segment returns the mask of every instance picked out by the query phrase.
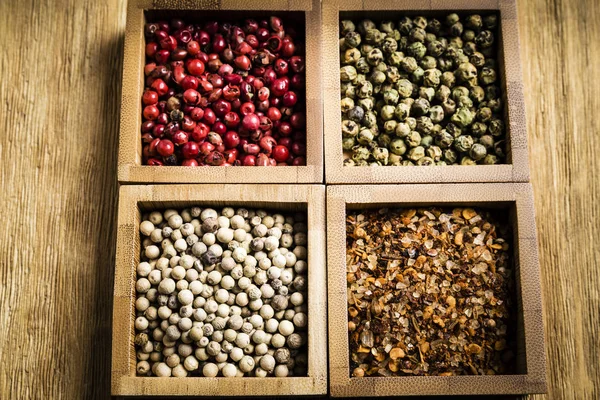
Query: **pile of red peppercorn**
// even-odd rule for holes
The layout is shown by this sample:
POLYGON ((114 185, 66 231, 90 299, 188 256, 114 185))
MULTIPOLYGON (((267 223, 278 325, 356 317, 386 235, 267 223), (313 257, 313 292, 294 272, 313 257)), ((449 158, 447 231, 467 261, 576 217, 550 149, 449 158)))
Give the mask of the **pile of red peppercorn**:
POLYGON ((274 16, 260 21, 248 19, 237 24, 212 21, 199 24, 190 24, 178 19, 167 22, 148 23, 145 28, 146 42, 146 88, 142 97, 144 121, 141 126, 143 146, 143 162, 148 165, 219 166, 233 165, 238 166, 306 165, 305 70, 304 47, 292 22, 284 24, 280 18, 274 16))

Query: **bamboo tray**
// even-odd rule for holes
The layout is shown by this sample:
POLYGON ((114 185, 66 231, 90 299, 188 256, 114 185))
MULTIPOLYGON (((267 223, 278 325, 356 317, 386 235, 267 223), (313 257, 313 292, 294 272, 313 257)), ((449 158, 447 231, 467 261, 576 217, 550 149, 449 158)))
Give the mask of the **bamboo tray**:
POLYGON ((323 55, 325 155, 326 184, 388 183, 440 183, 463 182, 529 182, 526 123, 520 55, 516 5, 515 0, 435 0, 419 1, 397 0, 323 0, 323 34, 322 39, 323 55), (339 51, 339 23, 341 18, 351 18, 396 19, 401 15, 441 15, 450 11, 459 13, 470 11, 486 12, 499 11, 500 16, 499 61, 499 74, 504 95, 504 107, 508 146, 507 157, 508 164, 465 166, 391 166, 369 167, 343 167, 343 163, 340 106, 339 51))
POLYGON ((330 393, 334 397, 363 396, 424 395, 465 395, 542 393, 546 391, 546 372, 541 287, 532 191, 529 184, 439 184, 426 185, 329 186, 327 190, 328 294, 329 324, 329 343, 330 393), (477 376, 419 376, 350 378, 347 307, 346 258, 346 209, 416 206, 420 205, 466 205, 508 209, 513 230, 514 242, 513 246, 517 299, 518 322, 517 329, 517 375, 477 376))
POLYGON ((251 1, 223 0, 129 0, 127 11, 122 89, 118 170, 118 181, 122 183, 323 183, 323 144, 320 34, 321 30, 320 0, 273 0, 251 1), (306 143, 307 149, 306 166, 248 167, 209 166, 205 167, 167 166, 152 166, 142 165, 142 145, 140 129, 142 118, 142 106, 141 99, 144 87, 145 44, 144 27, 147 17, 153 19, 179 17, 196 20, 215 19, 235 19, 274 15, 283 15, 288 18, 304 21, 306 49, 306 143))
POLYGON ((319 185, 187 185, 133 186, 120 187, 113 313, 112 377, 112 395, 144 396, 153 395, 238 396, 326 394, 327 390, 326 296, 325 249, 325 188, 319 185), (139 226, 142 213, 154 209, 187 207, 192 205, 238 206, 285 210, 306 211, 308 219, 308 282, 310 293, 308 297, 308 376, 284 378, 273 377, 263 378, 216 378, 196 377, 178 378, 136 377, 136 355, 133 341, 134 337, 136 267, 139 262, 140 244, 139 226))

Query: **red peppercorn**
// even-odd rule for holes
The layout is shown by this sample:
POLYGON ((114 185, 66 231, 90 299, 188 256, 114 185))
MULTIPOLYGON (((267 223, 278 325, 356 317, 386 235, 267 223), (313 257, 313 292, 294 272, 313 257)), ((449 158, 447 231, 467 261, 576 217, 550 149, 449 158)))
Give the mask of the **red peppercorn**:
POLYGON ((199 165, 197 160, 195 159, 184 159, 181 164, 183 166, 191 166, 195 167, 199 165))
POLYGON ((288 58, 293 56, 295 52, 295 47, 294 43, 290 40, 286 38, 284 38, 282 44, 281 52, 284 57, 288 57, 288 58))
POLYGON ((229 149, 224 151, 223 153, 225 157, 225 160, 227 164, 232 164, 237 161, 239 155, 239 151, 237 149, 233 148, 234 149, 229 149))
POLYGON ((242 162, 243 166, 255 166, 256 164, 256 157, 253 155, 247 155, 243 158, 242 162))
POLYGON ((144 108, 143 113, 144 118, 148 120, 154 120, 158 117, 159 113, 160 113, 158 108, 154 105, 149 105, 144 108))
POLYGON ((200 143, 205 140, 208 135, 210 131, 209 127, 205 124, 200 122, 196 126, 191 133, 191 136, 193 140, 199 143, 200 143))
POLYGON ((274 70, 278 76, 288 75, 288 64, 285 60, 281 59, 277 59, 274 64, 274 70))
POLYGON ((283 96, 288 90, 289 86, 288 81, 284 78, 280 78, 275 80, 271 86, 271 90, 275 96, 283 96))
POLYGON ((250 59, 246 56, 245 55, 241 55, 237 57, 236 57, 234 61, 236 65, 239 69, 245 70, 249 70, 251 65, 250 59))
POLYGON ((226 114, 231 111, 231 106, 230 102, 229 102, 224 99, 217 99, 219 100, 215 101, 212 107, 216 115, 221 118, 225 116, 225 114, 226 114))
POLYGON ((219 121, 217 121, 212 127, 212 131, 220 135, 225 133, 227 131, 227 127, 226 126, 223 122, 219 121))
POLYGON ((147 43, 145 48, 145 52, 148 57, 154 57, 159 49, 159 47, 158 43, 154 42, 151 42, 147 43))
POLYGON ((204 114, 204 110, 202 108, 196 107, 192 109, 190 113, 190 117, 195 121, 199 121, 203 118, 204 114))
POLYGON ((214 111, 212 109, 208 108, 204 110, 204 113, 203 120, 206 124, 210 125, 214 124, 216 120, 216 116, 214 111))
POLYGON ((192 40, 187 43, 186 48, 189 54, 193 56, 197 55, 200 51, 200 45, 197 41, 193 40, 192 40))
POLYGON ((148 105, 156 105, 158 102, 158 93, 154 91, 150 90, 146 90, 143 95, 142 100, 143 104, 148 105))
POLYGON ((245 130, 250 131, 254 131, 258 129, 259 129, 260 121, 259 117, 255 114, 247 114, 249 115, 245 115, 242 121, 242 126, 245 130))
POLYGON ((235 128, 239 125, 241 121, 239 116, 237 113, 233 112, 229 112, 225 115, 224 120, 224 122, 227 127, 227 128, 231 129, 235 128))
POLYGON ((301 129, 305 128, 305 122, 306 124, 305 116, 301 113, 298 112, 293 114, 290 118, 290 122, 293 128, 296 129, 301 129))
POLYGON ((255 111, 255 107, 253 103, 249 102, 245 102, 240 106, 240 110, 239 110, 242 115, 245 116, 249 114, 253 114, 255 111))
POLYGON ((159 141, 156 147, 157 153, 164 157, 167 157, 173 154, 175 149, 174 143, 167 139, 164 139, 159 141))
POLYGON ((162 166, 164 165, 163 162, 157 159, 153 158, 149 158, 147 162, 147 165, 150 166, 162 166))
POLYGON ((233 131, 229 131, 224 135, 223 142, 224 144, 227 149, 231 149, 237 147, 240 143, 240 138, 237 132, 233 131))
POLYGON ((195 105, 199 103, 201 97, 198 91, 197 91, 193 89, 188 89, 183 93, 183 98, 186 103, 191 105, 195 105))
POLYGON ((281 118, 281 113, 278 108, 274 107, 270 107, 267 111, 267 116, 270 120, 275 121, 279 121, 281 118))
POLYGON ((273 157, 276 161, 280 162, 284 162, 288 159, 289 155, 289 151, 287 147, 281 145, 277 145, 273 150, 273 157))
POLYGON ((161 96, 165 95, 168 91, 168 87, 165 82, 161 79, 157 79, 152 83, 151 87, 157 92, 159 96, 161 96))
POLYGON ((292 107, 296 104, 298 99, 296 93, 292 91, 285 92, 282 98, 283 105, 287 107, 292 107))
POLYGON ((175 134, 172 135, 172 141, 176 146, 182 145, 188 142, 189 138, 189 137, 188 133, 182 130, 178 130, 175 134))
POLYGON ((184 144, 183 143, 182 150, 182 156, 186 159, 192 159, 197 157, 199 153, 200 149, 200 148, 197 142, 192 141, 184 144))

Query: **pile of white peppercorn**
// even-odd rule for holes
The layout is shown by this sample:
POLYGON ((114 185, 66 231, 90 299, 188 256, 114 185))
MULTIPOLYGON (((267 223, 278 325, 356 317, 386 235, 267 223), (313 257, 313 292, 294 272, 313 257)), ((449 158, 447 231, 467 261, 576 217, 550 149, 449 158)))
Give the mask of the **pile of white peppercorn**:
POLYGON ((266 377, 307 376, 307 286, 307 235, 306 214, 286 215, 259 210, 225 207, 220 214, 213 208, 191 207, 180 211, 169 209, 143 215, 140 231, 142 236, 141 261, 137 267, 135 337, 138 376, 266 377))

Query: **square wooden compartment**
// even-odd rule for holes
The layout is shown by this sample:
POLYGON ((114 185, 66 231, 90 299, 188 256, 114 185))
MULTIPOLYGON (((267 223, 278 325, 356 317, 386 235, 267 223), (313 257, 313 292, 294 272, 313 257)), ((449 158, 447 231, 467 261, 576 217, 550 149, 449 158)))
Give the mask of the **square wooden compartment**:
POLYGON ((404 0, 322 0, 323 37, 324 116, 325 148, 325 172, 327 184, 383 183, 508 182, 529 182, 526 123, 520 55, 516 4, 514 0, 429 0, 420 2, 404 0), (507 164, 467 166, 413 166, 343 167, 343 161, 340 108, 339 49, 339 23, 341 18, 365 18, 397 20, 400 15, 440 16, 450 12, 499 12, 500 26, 498 64, 504 103, 504 112, 507 135, 507 164))
POLYGON ((541 287, 532 191, 529 184, 507 183, 503 184, 467 184, 348 186, 330 186, 327 190, 328 294, 329 302, 329 346, 330 392, 333 397, 412 395, 469 395, 542 393, 546 391, 546 372, 541 287), (346 231, 345 222, 347 209, 420 206, 435 205, 443 206, 464 205, 507 209, 512 226, 518 319, 517 326, 517 375, 478 376, 415 376, 350 378, 348 335, 346 265, 346 231))
POLYGON ((323 183, 323 150, 321 68, 321 44, 320 39, 321 25, 320 0, 264 0, 259 2, 230 0, 129 0, 127 11, 122 89, 118 167, 118 181, 122 183, 323 183), (208 18, 229 20, 270 16, 275 14, 301 22, 305 27, 306 59, 306 124, 307 166, 257 167, 226 167, 208 166, 203 168, 178 166, 152 166, 142 165, 142 145, 140 129, 142 121, 142 107, 141 98, 144 88, 145 45, 144 27, 147 18, 171 18, 176 16, 191 20, 204 20, 208 18))
POLYGON ((326 304, 325 241, 325 187, 320 185, 158 185, 140 186, 133 185, 120 187, 114 294, 113 318, 112 377, 111 390, 113 395, 145 396, 156 395, 221 396, 295 395, 323 394, 327 392, 326 304), (181 378, 141 377, 136 376, 136 356, 134 343, 135 293, 136 268, 140 258, 140 238, 139 227, 142 213, 152 209, 181 208, 192 205, 233 206, 307 212, 308 231, 308 281, 310 293, 308 300, 308 376, 284 378, 273 377, 263 378, 216 378, 194 377, 181 378))

